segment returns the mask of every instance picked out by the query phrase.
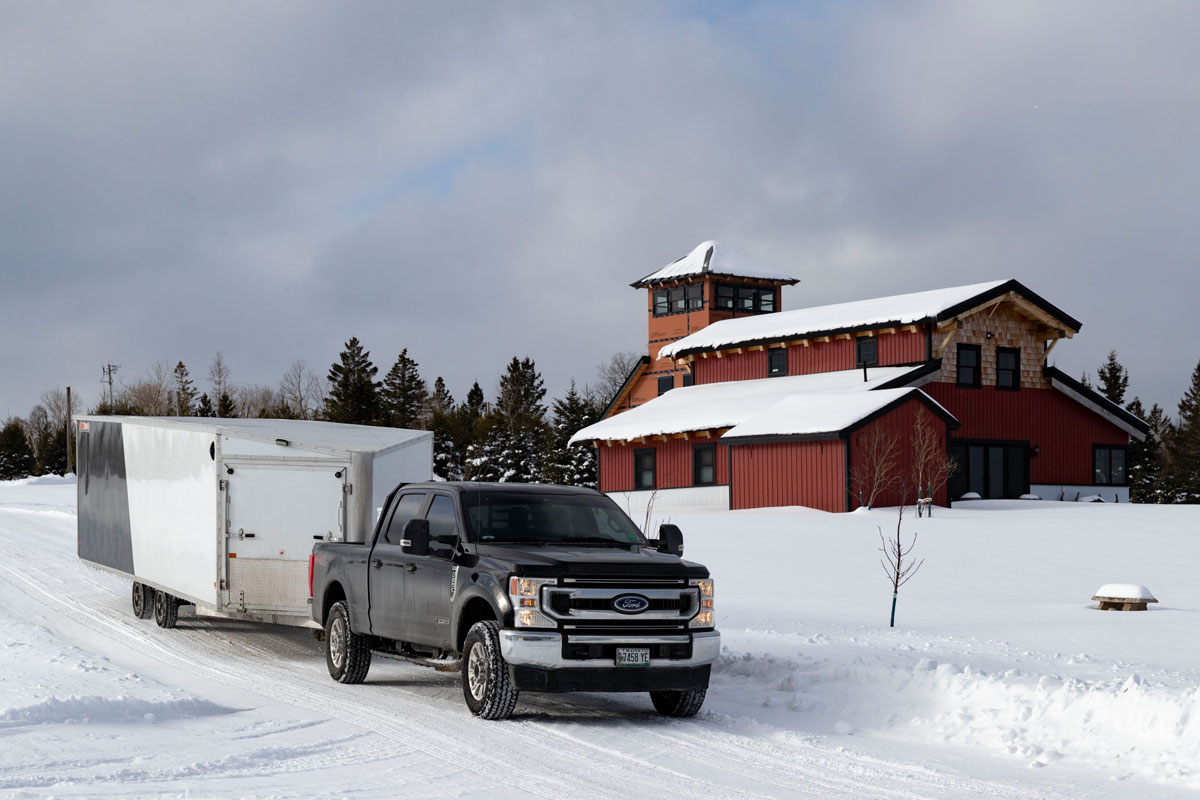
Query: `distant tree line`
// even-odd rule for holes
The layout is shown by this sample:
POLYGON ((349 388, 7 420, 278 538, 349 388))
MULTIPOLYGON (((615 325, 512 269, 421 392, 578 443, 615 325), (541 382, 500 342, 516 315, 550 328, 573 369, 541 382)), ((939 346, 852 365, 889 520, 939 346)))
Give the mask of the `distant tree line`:
MULTIPOLYGON (((477 380, 460 403, 456 401, 439 375, 430 389, 416 362, 404 348, 380 381, 379 370, 357 337, 350 338, 324 378, 297 360, 286 370, 277 387, 234 383, 224 354, 217 351, 208 368, 208 391, 200 392, 182 360, 172 368, 165 362, 156 363, 143 375, 114 387, 110 398, 106 392, 89 414, 306 419, 427 430, 434 432, 434 472, 441 479, 519 482, 545 482, 595 487, 597 480, 596 455, 590 446, 569 447, 566 442, 577 430, 598 420, 638 359, 638 353, 618 352, 599 366, 592 382, 580 388, 573 379, 564 395, 547 403, 543 378, 532 358, 513 357, 501 373, 490 401, 477 380)), ((48 391, 26 418, 9 418, 0 430, 0 480, 67 471, 69 416, 83 408, 76 395, 68 412, 64 390, 48 391)))

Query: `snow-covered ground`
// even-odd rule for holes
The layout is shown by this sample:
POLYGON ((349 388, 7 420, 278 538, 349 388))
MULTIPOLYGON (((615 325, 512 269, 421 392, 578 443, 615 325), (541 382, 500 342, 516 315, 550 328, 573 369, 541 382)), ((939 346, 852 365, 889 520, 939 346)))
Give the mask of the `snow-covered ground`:
POLYGON ((701 716, 684 721, 656 717, 644 695, 524 695, 511 722, 476 721, 463 705, 456 676, 377 659, 364 686, 343 686, 329 681, 319 646, 307 631, 185 617, 169 632, 131 616, 127 581, 80 565, 74 554, 74 485, 0 483, 0 797, 64 797, 529 797, 875 797, 898 798, 1187 797, 1200 787, 1200 586, 1200 508, 977 501, 904 523, 905 536, 920 532, 915 554, 928 560, 900 596, 895 630, 887 629, 891 593, 878 564, 876 526, 894 527, 894 509, 835 516, 803 509, 670 513, 686 534, 688 555, 708 564, 716 576, 718 621, 726 647, 701 716), (1088 598, 1104 583, 1142 583, 1161 601, 1147 612, 1098 612, 1088 598))

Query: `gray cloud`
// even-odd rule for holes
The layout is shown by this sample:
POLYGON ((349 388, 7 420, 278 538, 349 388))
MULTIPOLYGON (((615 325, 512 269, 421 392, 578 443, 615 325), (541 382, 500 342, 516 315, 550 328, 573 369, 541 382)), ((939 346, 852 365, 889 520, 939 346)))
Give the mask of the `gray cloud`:
POLYGON ((1055 351, 1059 365, 1073 372, 1093 367, 1115 346, 1132 372, 1135 393, 1173 407, 1200 350, 1162 358, 1163 345, 1195 339, 1187 306, 1197 289, 1193 143, 1200 123, 1200 72, 1190 39, 1200 10, 1181 4, 747 4, 700 15, 691 4, 261 4, 7 4, 0 13, 0 413, 25 414, 44 388, 70 383, 94 401, 100 364, 112 359, 131 371, 181 359, 201 376, 214 350, 224 350, 236 381, 273 384, 297 357, 323 371, 350 335, 361 337, 383 369, 407 346, 429 379, 443 373, 459 398, 476 378, 489 392, 511 355, 533 355, 556 393, 613 351, 645 346, 644 299, 626 285, 707 238, 722 238, 804 280, 785 294, 785 308, 1006 276, 1017 277, 1085 322, 1083 334, 1055 351))

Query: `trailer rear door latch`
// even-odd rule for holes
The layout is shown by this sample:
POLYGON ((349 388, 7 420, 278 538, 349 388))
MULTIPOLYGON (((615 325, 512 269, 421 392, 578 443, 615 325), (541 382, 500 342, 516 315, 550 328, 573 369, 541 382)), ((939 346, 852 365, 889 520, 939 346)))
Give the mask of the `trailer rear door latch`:
POLYGON ((343 485, 343 492, 346 494, 352 494, 353 490, 353 486, 350 482, 343 485))
POLYGON ((238 533, 238 538, 241 539, 251 538, 255 538, 256 534, 249 532, 245 532, 243 528, 239 528, 238 533))

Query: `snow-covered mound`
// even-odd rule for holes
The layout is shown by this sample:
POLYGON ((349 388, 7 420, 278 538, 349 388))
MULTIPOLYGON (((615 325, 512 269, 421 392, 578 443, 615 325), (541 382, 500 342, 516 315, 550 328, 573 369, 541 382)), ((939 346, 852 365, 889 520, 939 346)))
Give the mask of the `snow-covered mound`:
POLYGON ((1093 599, 1098 597, 1127 599, 1134 600, 1141 600, 1149 602, 1158 602, 1151 592, 1146 586, 1135 584, 1122 584, 1114 583, 1101 585, 1095 592, 1093 599))
POLYGON ((4 481, 0 481, 0 486, 49 486, 72 485, 77 484, 77 476, 73 473, 69 473, 63 476, 51 474, 40 476, 4 481))

